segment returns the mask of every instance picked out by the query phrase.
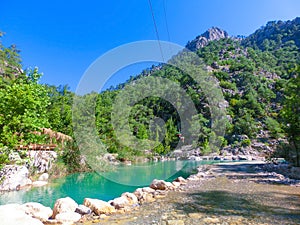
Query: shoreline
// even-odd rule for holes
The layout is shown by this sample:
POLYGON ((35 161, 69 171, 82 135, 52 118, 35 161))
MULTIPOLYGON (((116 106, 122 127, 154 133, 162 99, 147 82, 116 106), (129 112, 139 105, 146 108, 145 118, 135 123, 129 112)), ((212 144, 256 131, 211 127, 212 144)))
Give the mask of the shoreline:
MULTIPOLYGON (((294 186, 300 187, 300 180, 292 180, 274 172, 269 172, 263 171, 263 167, 268 164, 263 161, 242 161, 238 162, 215 163, 211 165, 203 165, 198 167, 198 173, 191 175, 186 179, 179 177, 172 182, 168 182, 161 180, 154 180, 149 187, 139 188, 133 193, 124 193, 119 197, 107 202, 101 201, 98 205, 93 201, 97 199, 85 199, 83 205, 85 206, 75 204, 74 208, 68 213, 76 213, 75 219, 70 223, 66 217, 64 220, 54 219, 58 216, 55 214, 53 219, 48 219, 51 215, 38 219, 45 224, 60 224, 64 221, 66 222, 62 224, 87 224, 101 222, 110 224, 110 222, 121 215, 137 212, 142 209, 144 205, 152 204, 158 200, 163 199, 170 193, 179 192, 183 192, 193 186, 195 182, 207 182, 222 178, 230 179, 235 181, 246 180, 248 182, 261 183, 284 184, 287 186, 295 185, 294 186), (77 213, 79 212, 78 208, 88 207, 85 212, 77 213), (99 207, 102 208, 99 212, 99 207)), ((63 214, 68 212, 61 211, 56 214, 63 214)), ((32 211, 31 213, 31 217, 36 217, 32 211)), ((0 210, 4 207, 8 205, 1 205, 0 210)), ((56 203, 52 212, 56 210, 56 203)), ((40 206, 42 207, 49 208, 50 207, 40 206)), ((60 200, 59 198, 56 202, 60 200)))

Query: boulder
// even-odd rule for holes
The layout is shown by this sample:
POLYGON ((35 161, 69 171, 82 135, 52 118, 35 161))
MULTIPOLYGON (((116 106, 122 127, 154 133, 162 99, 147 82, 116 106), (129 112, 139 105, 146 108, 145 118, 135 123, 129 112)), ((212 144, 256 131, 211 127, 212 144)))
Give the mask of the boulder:
POLYGON ((79 221, 81 219, 81 215, 79 213, 73 212, 65 212, 57 214, 55 218, 57 222, 65 224, 73 224, 75 222, 79 221))
POLYGON ((168 188, 168 186, 164 180, 160 180, 154 179, 150 185, 151 188, 155 190, 167 190, 168 188))
POLYGON ((4 225, 43 225, 43 224, 40 220, 36 219, 25 213, 25 212, 22 206, 18 204, 9 204, 7 205, 1 205, 0 208, 0 223, 4 225))
POLYGON ((179 184, 183 184, 187 183, 186 179, 183 178, 183 177, 179 177, 174 180, 175 181, 181 183, 179 184))
POLYGON ((68 197, 64 198, 61 198, 56 200, 53 210, 52 218, 55 219, 57 214, 63 213, 66 212, 75 212, 75 211, 78 206, 78 205, 72 198, 68 197))
POLYGON ((49 174, 47 173, 43 173, 43 174, 39 176, 38 181, 48 181, 49 177, 49 174))
POLYGON ((29 178, 29 172, 26 166, 8 165, 6 165, 0 172, 0 180, 2 180, 2 181, 0 185, 0 191, 11 191, 18 190, 23 187, 32 184, 32 182, 29 178))
POLYGON ((110 214, 116 212, 116 209, 107 202, 101 200, 88 198, 85 198, 84 201, 83 205, 87 206, 88 207, 94 212, 98 215, 105 214, 110 214))
POLYGON ((50 207, 46 207, 39 203, 34 202, 30 202, 22 205, 23 210, 24 208, 25 213, 35 218, 42 220, 46 220, 51 217, 51 216, 53 212, 51 208, 50 207))
POLYGON ((129 205, 129 201, 128 201, 127 197, 123 196, 116 198, 111 201, 110 200, 110 204, 116 208, 117 209, 125 208, 125 207, 129 205))
POLYGON ((83 205, 79 205, 76 209, 75 212, 81 214, 81 215, 90 214, 92 213, 92 210, 90 208, 83 205))
POLYGON ((174 187, 175 188, 181 187, 179 186, 181 185, 180 182, 174 181, 172 183, 174 187))
POLYGON ((123 198, 123 196, 126 197, 129 203, 129 205, 131 205, 138 204, 138 200, 136 196, 137 195, 135 195, 132 193, 126 192, 121 195, 123 198))
POLYGON ((148 193, 154 193, 155 191, 156 190, 150 187, 145 187, 141 189, 143 190, 141 191, 148 193))

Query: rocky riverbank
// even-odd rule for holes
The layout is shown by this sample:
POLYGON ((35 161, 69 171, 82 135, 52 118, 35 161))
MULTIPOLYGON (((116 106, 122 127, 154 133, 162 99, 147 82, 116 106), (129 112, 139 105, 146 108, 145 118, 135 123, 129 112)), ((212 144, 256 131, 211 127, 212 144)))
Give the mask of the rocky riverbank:
POLYGON ((254 162, 245 162, 243 163, 233 163, 205 166, 200 167, 198 173, 189 177, 184 185, 173 191, 169 191, 164 198, 159 198, 153 203, 146 203, 134 210, 130 211, 125 214, 118 214, 105 218, 101 218, 99 222, 96 220, 84 224, 142 224, 163 225, 176 224, 184 225, 213 224, 300 224, 300 181, 291 179, 275 172, 269 172, 265 170, 267 164, 254 162))
POLYGON ((272 224, 276 223, 283 224, 293 224, 300 223, 300 207, 298 203, 300 199, 300 181, 289 178, 273 171, 266 171, 267 164, 260 162, 229 163, 216 165, 202 166, 198 168, 198 173, 193 175, 186 179, 178 178, 172 182, 166 182, 162 180, 154 180, 149 187, 139 188, 132 193, 124 193, 119 197, 107 202, 97 199, 86 198, 81 206, 69 197, 58 199, 55 204, 53 210, 38 203, 14 204, 0 206, 0 221, 4 221, 4 224, 86 224, 162 224, 231 224, 272 224))

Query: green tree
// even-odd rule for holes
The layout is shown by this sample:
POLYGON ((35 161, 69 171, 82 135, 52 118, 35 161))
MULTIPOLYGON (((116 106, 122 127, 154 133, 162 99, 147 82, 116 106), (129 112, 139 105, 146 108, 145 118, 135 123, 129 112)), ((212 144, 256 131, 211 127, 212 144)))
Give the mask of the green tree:
POLYGON ((8 146, 13 147, 20 143, 26 144, 32 142, 38 143, 42 141, 43 137, 39 135, 34 134, 34 131, 39 131, 40 128, 47 127, 49 126, 47 112, 47 108, 49 104, 49 98, 45 87, 37 83, 37 82, 41 75, 36 68, 33 70, 28 72, 26 79, 19 77, 14 80, 10 85, 6 85, 5 88, 0 89, 0 142, 8 146))
POLYGON ((295 152, 296 158, 296 163, 295 161, 296 166, 300 166, 300 68, 299 65, 295 71, 296 72, 295 77, 290 79, 286 86, 285 91, 285 98, 283 106, 283 108, 281 111, 285 124, 285 129, 290 145, 291 149, 295 152))

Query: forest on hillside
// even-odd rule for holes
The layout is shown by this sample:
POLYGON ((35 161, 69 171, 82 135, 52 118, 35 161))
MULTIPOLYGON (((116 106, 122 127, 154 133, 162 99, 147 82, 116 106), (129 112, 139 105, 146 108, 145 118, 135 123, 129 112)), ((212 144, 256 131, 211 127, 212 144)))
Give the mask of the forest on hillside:
MULTIPOLYGON (((193 53, 201 59, 201 64, 192 63, 193 67, 183 70, 171 64, 163 64, 146 69, 138 75, 132 77, 125 83, 100 93, 90 93, 83 96, 76 96, 66 85, 58 86, 39 84, 41 73, 36 69, 23 69, 19 49, 14 45, 7 47, 0 42, 0 125, 0 164, 9 163, 8 154, 19 145, 56 143, 61 163, 67 166, 70 171, 79 170, 81 158, 79 149, 81 145, 93 150, 99 145, 88 136, 89 132, 96 132, 105 152, 118 154, 119 160, 131 160, 138 156, 147 156, 171 154, 178 147, 189 145, 200 149, 201 154, 220 153, 222 148, 229 146, 249 146, 253 140, 267 143, 269 139, 277 140, 279 144, 274 155, 286 158, 296 165, 300 163, 300 63, 300 18, 294 20, 285 22, 279 21, 269 22, 248 37, 242 39, 229 37, 211 41, 205 46, 198 49, 193 53), (186 121, 188 129, 183 131, 183 119, 177 109, 183 106, 170 103, 162 98, 156 97, 161 93, 136 101, 128 113, 129 129, 140 147, 128 146, 120 141, 111 121, 112 112, 119 112, 113 108, 119 93, 126 90, 130 98, 138 98, 139 90, 127 84, 137 83, 146 93, 150 86, 159 87, 159 78, 171 81, 175 86, 166 86, 170 91, 175 90, 171 96, 179 104, 182 97, 181 92, 176 92, 176 86, 184 91, 192 101, 196 113, 191 120, 186 121), (225 135, 221 134, 213 126, 211 108, 207 106, 210 102, 204 88, 186 71, 201 70, 205 67, 205 72, 214 77, 216 82, 220 86, 225 102, 220 107, 225 113, 221 120, 225 127, 225 135), (61 142, 57 140, 53 140, 46 134, 40 132, 44 127, 71 137, 72 141, 61 142), (87 122, 85 115, 89 115, 87 104, 94 109, 92 118, 95 123, 95 130, 89 130, 90 117, 87 122), (75 138, 74 129, 81 124, 86 124, 85 130, 81 129, 83 141, 75 138), (159 117, 164 124, 164 131, 157 123, 153 123, 159 117), (81 111, 72 111, 74 100, 81 111), (218 143, 218 149, 211 144, 212 141, 218 143), (143 83, 143 79, 147 79, 147 83, 143 83), (180 135, 186 137, 183 141, 180 135), (150 138, 152 142, 146 142, 150 138)), ((173 58, 180 66, 193 60, 189 54, 182 52, 173 58)))

